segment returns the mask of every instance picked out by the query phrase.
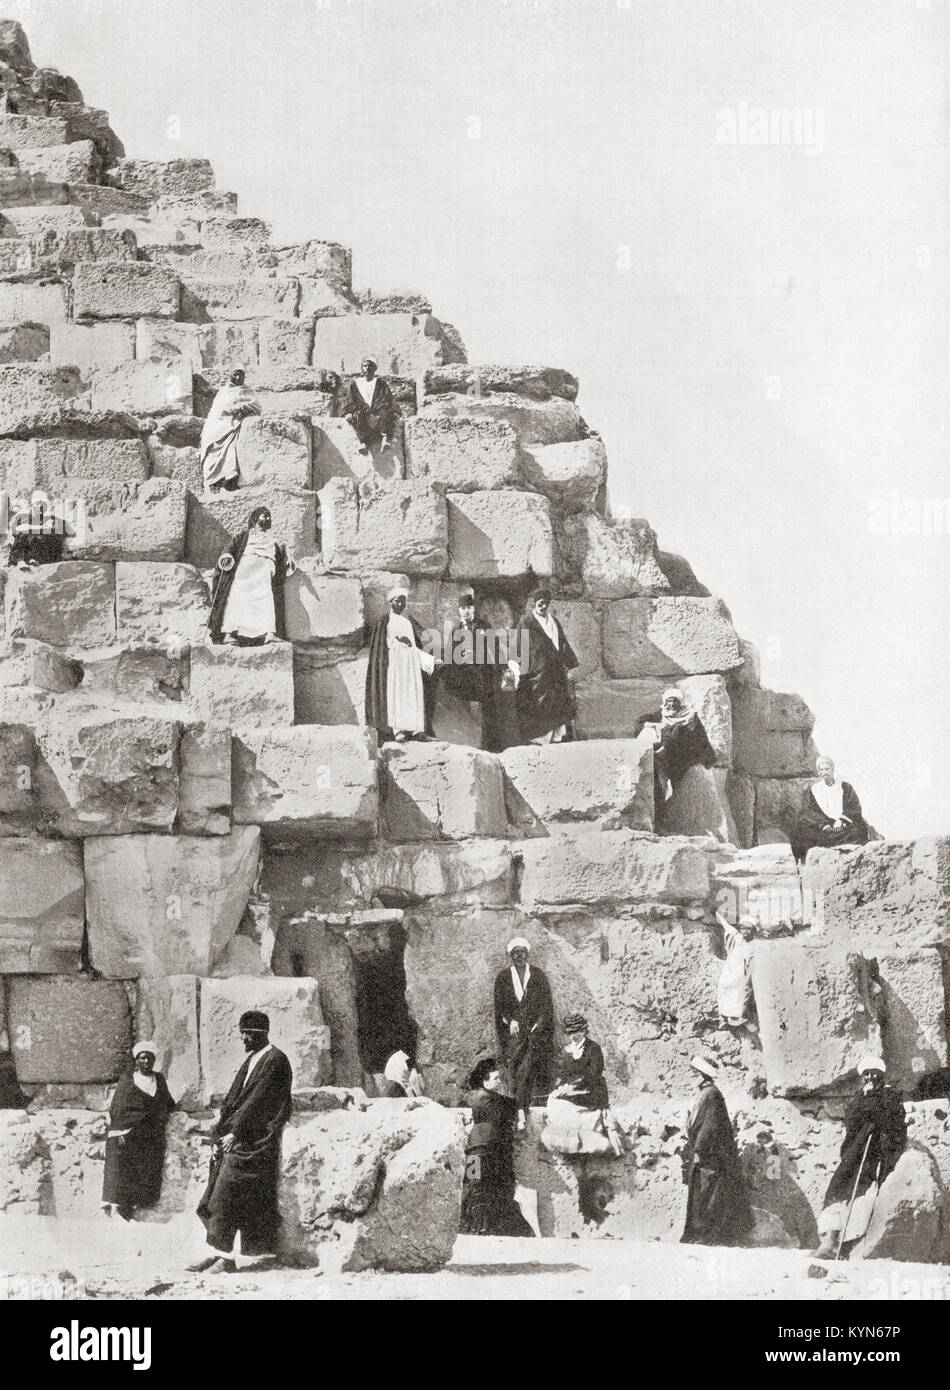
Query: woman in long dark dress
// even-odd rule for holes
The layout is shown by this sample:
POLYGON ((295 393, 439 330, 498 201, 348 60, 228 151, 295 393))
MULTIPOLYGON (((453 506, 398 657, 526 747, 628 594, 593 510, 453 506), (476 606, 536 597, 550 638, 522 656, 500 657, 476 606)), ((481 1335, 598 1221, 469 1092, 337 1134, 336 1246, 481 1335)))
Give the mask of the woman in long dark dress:
POLYGON ((111 1216, 113 1207, 123 1220, 131 1219, 136 1208, 153 1207, 160 1199, 165 1153, 167 1119, 175 1105, 163 1075, 154 1068, 157 1052, 154 1043, 146 1040, 135 1044, 133 1066, 118 1082, 110 1108, 110 1123, 106 1143, 102 1204, 106 1214, 111 1216))
POLYGON ((268 507, 258 506, 250 513, 246 528, 237 534, 217 562, 212 588, 211 609, 208 624, 212 642, 227 645, 258 645, 285 637, 284 582, 296 569, 295 562, 288 557, 285 547, 275 542, 271 534, 272 518, 268 507))
POLYGON ((466 1101, 472 1110, 473 1126, 467 1138, 461 1210, 460 1230, 464 1234, 512 1236, 529 1236, 535 1234, 513 1199, 516 1186, 513 1161, 514 1131, 518 1108, 515 1099, 502 1094, 503 1076, 501 1065, 493 1058, 484 1058, 477 1065, 466 1083, 469 1094, 466 1101))
POLYGON ((699 1095, 687 1121, 687 1142, 683 1157, 683 1179, 688 1188, 687 1211, 681 1242, 711 1245, 735 1245, 753 1228, 754 1218, 747 1194, 736 1142, 724 1098, 715 1083, 718 1068, 706 1058, 698 1056, 691 1059, 691 1065, 699 1076, 699 1095))

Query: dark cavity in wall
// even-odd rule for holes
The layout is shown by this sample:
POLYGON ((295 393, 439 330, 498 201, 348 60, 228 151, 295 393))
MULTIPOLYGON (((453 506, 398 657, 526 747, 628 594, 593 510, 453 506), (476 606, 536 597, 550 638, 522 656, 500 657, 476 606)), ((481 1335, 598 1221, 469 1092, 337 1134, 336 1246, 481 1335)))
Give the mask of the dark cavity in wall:
POLYGON ((406 978, 404 960, 406 933, 402 925, 394 924, 372 930, 362 929, 347 932, 347 941, 353 956, 356 974, 355 991, 359 1056, 368 1081, 382 1073, 389 1056, 401 1049, 414 1059, 418 1028, 410 1015, 406 1000, 406 978))

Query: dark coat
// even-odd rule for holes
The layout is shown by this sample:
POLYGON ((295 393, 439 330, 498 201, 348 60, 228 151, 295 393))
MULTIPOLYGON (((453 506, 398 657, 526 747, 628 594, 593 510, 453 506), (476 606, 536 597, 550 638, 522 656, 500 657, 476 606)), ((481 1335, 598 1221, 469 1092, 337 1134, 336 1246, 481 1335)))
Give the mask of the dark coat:
POLYGON ((589 1109, 606 1109, 609 1105, 608 1091, 605 1076, 605 1060, 601 1046, 588 1037, 580 1058, 575 1059, 571 1054, 563 1050, 558 1054, 556 1070, 555 1087, 565 1084, 580 1087, 579 1094, 563 1097, 577 1106, 589 1109))
POLYGON ((134 1084, 133 1071, 129 1070, 118 1082, 110 1108, 110 1129, 131 1131, 125 1136, 107 1137, 102 1197, 103 1201, 127 1209, 154 1206, 160 1198, 165 1152, 165 1133, 168 1117, 175 1106, 163 1075, 155 1071, 156 1093, 151 1097, 134 1084))
POLYGON ((846 823, 839 832, 825 826, 833 826, 833 821, 819 805, 810 786, 806 793, 795 829, 790 839, 795 858, 802 861, 812 847, 833 847, 843 845, 863 845, 868 841, 869 833, 857 795, 850 783, 842 782, 842 814, 851 824, 846 823))
POLYGON ((510 968, 506 967, 496 977, 494 988, 495 1027, 501 1048, 511 1072, 512 1085, 519 1108, 527 1110, 530 1104, 544 1101, 550 1088, 550 1072, 554 1022, 554 1010, 550 985, 545 973, 531 966, 528 984, 520 1003, 516 998, 510 968), (509 1028, 512 1021, 518 1021, 520 1031, 513 1036, 509 1028))
POLYGON ((687 1212, 682 1243, 733 1244, 753 1227, 754 1219, 747 1195, 736 1144, 725 1101, 717 1087, 710 1081, 703 1085, 687 1124, 687 1143, 683 1158, 683 1177, 688 1186, 687 1212))
POLYGON ((518 1108, 516 1100, 480 1088, 467 1098, 472 1111, 473 1125, 466 1142, 466 1162, 461 1203, 461 1233, 529 1237, 534 1234, 514 1200, 516 1182, 513 1157, 514 1131, 518 1108))
POLYGON ((386 435, 391 440, 400 415, 389 386, 379 375, 374 380, 374 389, 370 405, 365 401, 354 379, 349 382, 346 391, 345 417, 353 426, 361 443, 367 444, 386 435))
MULTIPOLYGON (((249 537, 249 531, 244 529, 234 537, 218 561, 213 581, 208 628, 213 642, 220 643, 223 636, 222 623, 229 594, 249 537), (222 561, 226 555, 234 559, 234 565, 222 569, 222 561)), ((286 633, 284 595, 284 585, 287 574, 288 562, 286 548, 275 541, 275 570, 271 580, 274 603, 276 636, 284 638, 286 633)))
POLYGON ((840 1152, 840 1160, 825 1194, 825 1205, 842 1201, 850 1202, 866 1145, 870 1136, 870 1145, 857 1187, 857 1196, 863 1194, 874 1181, 881 1183, 893 1169, 906 1145, 907 1127, 903 1101, 896 1091, 886 1086, 867 1095, 859 1094, 849 1103, 845 1115, 845 1133, 840 1152))
POLYGON ((695 765, 710 767, 714 765, 716 756, 699 716, 695 714, 689 719, 680 724, 662 725, 662 711, 658 711, 639 721, 636 732, 640 732, 647 722, 659 725, 660 743, 654 754, 656 769, 665 771, 674 790, 688 768, 695 765))
POLYGON ((516 692, 503 690, 502 683, 508 660, 508 650, 500 651, 497 634, 493 641, 483 637, 480 643, 474 633, 495 631, 484 619, 475 618, 473 630, 467 632, 460 623, 451 629, 445 654, 445 664, 438 672, 441 685, 461 700, 476 702, 481 706, 482 722, 482 745, 486 750, 498 752, 520 743, 521 737, 516 692), (471 653, 479 657, 477 661, 464 659, 471 653))
POLYGON ((521 651, 527 639, 528 662, 521 669, 518 691, 518 706, 522 738, 526 743, 572 721, 575 709, 574 694, 566 672, 577 668, 579 661, 568 641, 560 621, 554 617, 560 646, 556 648, 532 613, 522 618, 521 651))
MULTIPOLYGON (((387 692, 388 660, 388 627, 389 613, 377 620, 371 635, 365 689, 365 722, 368 727, 376 728, 381 740, 391 738, 394 732, 389 723, 387 692)), ((422 676, 426 732, 432 734, 431 725, 437 691, 437 683, 434 672, 430 677, 423 671, 422 676)), ((413 630, 416 646, 421 649, 423 628, 416 618, 406 613, 413 630)))

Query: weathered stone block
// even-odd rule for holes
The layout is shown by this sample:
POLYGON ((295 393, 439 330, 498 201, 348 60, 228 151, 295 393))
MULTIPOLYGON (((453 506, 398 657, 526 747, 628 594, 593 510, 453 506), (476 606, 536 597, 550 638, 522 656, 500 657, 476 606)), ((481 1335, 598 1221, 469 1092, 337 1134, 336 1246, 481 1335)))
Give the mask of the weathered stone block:
POLYGON ((941 954, 931 947, 903 952, 890 951, 878 957, 883 996, 883 1058, 887 1064, 889 1081, 907 1093, 912 1092, 922 1073, 948 1066, 947 1017, 941 954))
POLYGON ((134 563, 119 562, 115 568, 115 599, 119 641, 160 646, 173 656, 179 656, 182 647, 204 640, 210 604, 209 588, 198 570, 187 564, 138 561, 134 563))
POLYGON ((950 837, 930 837, 908 842, 874 842, 846 853, 834 850, 813 850, 809 853, 804 876, 805 883, 822 907, 825 930, 833 937, 880 946, 881 942, 906 951, 922 945, 940 945, 950 939, 950 837))
POLYGON ((445 500, 436 490, 421 482, 365 483, 358 486, 343 478, 334 478, 319 493, 323 560, 329 569, 374 569, 404 571, 410 574, 441 574, 446 569, 448 529, 445 500))
POLYGON ((187 665, 180 652, 177 657, 167 654, 175 647, 170 641, 166 649, 136 645, 128 647, 111 646, 95 650, 84 650, 81 659, 81 695, 96 703, 111 706, 127 702, 178 706, 167 712, 174 718, 178 717, 187 685, 187 665))
POLYGON ((761 844, 788 841, 797 824, 804 797, 815 778, 751 779, 755 794, 754 814, 756 843, 761 844))
POLYGON ((738 844, 740 839, 733 816, 727 792, 728 772, 722 768, 710 768, 694 765, 687 769, 669 800, 661 807, 657 807, 657 825, 663 832, 687 836, 709 835, 722 842, 738 844))
POLYGON ((333 317, 318 317, 315 325, 312 360, 314 364, 354 373, 360 370, 361 360, 371 355, 377 362, 380 374, 415 377, 442 361, 442 326, 438 320, 427 314, 350 314, 333 317))
MULTIPOLYGON (((80 970, 84 923, 84 894, 81 852, 77 845, 33 837, 0 837, 0 974, 32 974, 65 973, 80 970)), ((1 736, 11 726, 1 726, 1 736)))
POLYGON ((66 561, 44 566, 30 573, 11 571, 4 595, 8 636, 22 635, 60 647, 97 647, 115 640, 115 566, 88 562, 66 561))
POLYGON ((469 364, 454 362, 447 365, 431 369, 424 374, 424 387, 427 394, 461 393, 476 396, 501 392, 544 401, 556 396, 572 402, 576 398, 579 387, 578 379, 562 369, 532 365, 518 366, 491 364, 469 364))
POLYGON ((54 366, 76 365, 84 381, 88 381, 93 368, 106 368, 131 362, 135 354, 135 330, 133 325, 122 321, 82 322, 55 322, 50 323, 50 363, 54 366))
POLYGON ((266 646, 239 648, 223 646, 195 645, 192 650, 190 695, 193 707, 200 718, 212 724, 255 729, 292 724, 294 707, 293 648, 289 642, 277 642, 266 646))
POLYGON ((203 472, 199 459, 199 450, 195 447, 177 448, 171 445, 161 443, 151 438, 146 443, 151 475, 157 477, 167 477, 182 484, 190 492, 200 494, 204 488, 203 472))
POLYGON ((180 283, 177 277, 164 266, 141 262, 109 262, 80 263, 75 270, 72 283, 73 301, 73 316, 78 319, 85 316, 98 319, 151 317, 177 318, 179 311, 180 283))
POLYGON ((244 729, 232 743, 233 815, 235 824, 252 824, 270 827, 273 832, 330 838, 375 835, 379 812, 374 736, 365 730, 341 728, 328 729, 313 725, 287 728, 244 729))
POLYGON ((91 964, 104 975, 119 978, 181 974, 209 975, 238 928, 258 872, 260 833, 255 827, 237 827, 226 836, 107 835, 85 844, 86 910, 91 964))
POLYGON ((89 1083, 114 1081, 127 1066, 132 1042, 130 1003, 122 982, 63 977, 15 977, 8 982, 7 1022, 18 1080, 22 1083, 89 1083))
MULTIPOLYGON (((934 1262, 945 1263, 949 1245, 944 1219, 948 1195, 934 1154, 924 1147, 912 1143, 901 1155, 895 1167, 882 1185, 873 1209, 866 1234, 852 1249, 848 1258, 900 1260, 918 1263, 934 1262)), ((907 1286, 919 1289, 919 1281, 915 1280, 907 1286)))
MULTIPOLYGON (((34 811, 33 787, 37 754, 34 736, 31 728, 27 723, 15 722, 7 711, 7 722, 0 724, 0 834, 11 833, 29 829, 34 811)), ((0 665, 4 685, 10 684, 10 679, 5 670, 10 661, 4 660, 0 665)))
POLYGON ((348 478, 357 482, 403 478, 404 470, 401 448, 398 439, 385 447, 376 445, 371 449, 362 446, 351 424, 344 419, 322 418, 312 420, 313 472, 315 488, 321 489, 331 478, 348 478))
POLYGON ((248 514, 255 505, 266 505, 271 512, 274 538, 286 547, 289 554, 296 560, 317 554, 316 500, 313 494, 272 484, 213 496, 190 496, 184 560, 202 569, 211 568, 236 534, 246 527, 248 514))
POLYGON ((649 676, 673 676, 728 671, 741 663, 736 635, 726 609, 720 600, 682 597, 668 598, 629 598, 616 601, 606 609, 603 622, 604 664, 609 675, 622 678, 649 676))
POLYGON ((68 125, 63 119, 37 115, 23 115, 4 112, 0 117, 0 148, 15 150, 36 149, 64 144, 68 138, 68 125))
POLYGON ((84 525, 76 528, 76 536, 67 538, 65 552, 79 560, 173 562, 183 559, 188 505, 185 485, 166 478, 149 478, 144 483, 115 485, 107 482, 87 480, 83 488, 85 507, 84 525))
MULTIPOLYGON (((607 460, 606 451, 601 439, 591 438, 566 443, 532 447, 523 451, 522 471, 525 481, 546 495, 555 505, 568 513, 586 511, 594 506, 606 480, 607 460)), ((592 571, 594 559, 592 555, 591 559, 592 571)))
POLYGON ((307 366, 311 363, 314 328, 313 319, 285 318, 262 319, 259 330, 259 359, 262 365, 289 364, 307 366))
POLYGON ((325 1084, 330 1080, 329 1031, 324 1024, 320 1008, 317 980, 307 978, 269 979, 235 977, 228 979, 202 979, 200 987, 200 1051, 203 1082, 206 1102, 216 1104, 220 1102, 246 1058, 238 1029, 239 1016, 248 1009, 264 1011, 270 1018, 270 1041, 288 1056, 293 1072, 294 1090, 325 1084))
POLYGON ((514 835, 546 835, 546 825, 559 822, 592 821, 606 829, 630 828, 649 831, 653 829, 653 761, 651 740, 645 738, 595 741, 510 748, 500 756, 506 775, 506 802, 514 835))
MULTIPOLYGON (((579 680, 602 674, 601 614, 597 606, 582 600, 567 600, 559 598, 555 605, 555 613, 564 628, 566 636, 580 663, 574 677, 579 680)), ((613 731, 619 733, 621 729, 613 731)))
POLYGON ((388 746, 380 753, 380 787, 383 811, 383 831, 391 840, 460 839, 476 836, 505 836, 507 825, 501 763, 494 755, 443 743, 388 746))
POLYGON ((588 830, 519 842, 515 849, 524 862, 519 891, 522 904, 593 903, 627 899, 672 902, 691 902, 705 899, 710 887, 707 860, 701 848, 692 841, 670 837, 658 839, 632 830, 607 831, 588 830))
POLYGON ((180 358, 186 366, 189 374, 199 371, 202 365, 201 344, 201 330, 198 325, 163 319, 139 318, 134 326, 135 344, 135 358, 141 362, 158 362, 164 364, 180 358))
POLYGON ((362 591, 359 579, 324 573, 319 561, 305 559, 299 564, 295 573, 285 582, 285 617, 288 640, 297 643, 329 642, 358 647, 363 640, 364 616, 362 591))
POLYGON ((296 278, 280 277, 247 277, 220 280, 199 276, 189 278, 188 286, 182 297, 182 316, 186 321, 202 323, 212 320, 244 320, 274 317, 292 317, 296 315, 301 286, 296 278))
POLYGON ((180 747, 180 792, 178 827, 183 834, 204 834, 227 835, 231 827, 231 735, 229 729, 198 725, 185 730, 180 747))
POLYGON ((50 350, 50 329, 46 325, 24 323, 0 326, 0 363, 23 362, 37 361, 47 356, 50 350))
POLYGON ((799 696, 741 686, 736 689, 733 699, 733 715, 736 769, 760 778, 801 776, 814 771, 817 751, 810 737, 815 718, 799 696))
POLYGON ((91 395, 93 410, 126 410, 140 416, 191 414, 192 410, 192 364, 180 356, 163 362, 139 361, 93 370, 91 395))
POLYGON ((120 158, 109 172, 108 179, 115 187, 148 198, 150 202, 162 197, 179 197, 215 187, 214 172, 209 160, 193 158, 166 161, 126 158, 120 158))
POLYGON ((446 497, 449 529, 449 572, 453 578, 474 580, 500 577, 515 578, 531 575, 549 576, 553 570, 553 538, 548 500, 536 494, 512 491, 496 491, 467 494, 453 493, 446 497))
MULTIPOLYGON (((656 714, 661 708, 663 691, 672 683, 657 676, 638 679, 608 680, 593 678, 580 681, 577 686, 578 726, 582 738, 606 738, 631 735, 642 718, 656 714)), ((732 724, 728 688, 721 675, 679 677, 676 683, 698 714, 716 754, 717 765, 730 766, 732 759, 732 724)), ((582 605, 562 602, 557 603, 558 614, 582 605)))
MULTIPOLYGON (((91 480, 118 485, 145 483, 149 477, 148 457, 144 442, 137 438, 68 439, 49 438, 32 441, 36 448, 36 483, 50 492, 64 490, 64 480, 82 485, 84 505, 86 498, 86 483, 91 480)), ((80 488, 75 485, 67 490, 74 495, 80 488)), ((93 492, 89 501, 94 502, 97 494, 93 492)))
MULTIPOLYGON (((75 689, 80 680, 81 672, 79 665, 48 644, 27 639, 13 639, 5 650, 0 665, 0 686, 28 686, 55 693, 61 693, 75 689)), ((4 797, 0 793, 0 805, 4 805, 4 797)))
POLYGON ((571 583, 580 582, 586 595, 596 599, 615 598, 668 593, 671 583, 661 568, 655 532, 645 520, 618 521, 594 515, 568 516, 558 527, 559 568, 571 583))
POLYGON ((881 1035, 866 959, 857 952, 801 941, 755 941, 752 958, 752 978, 769 1093, 780 1096, 825 1095, 851 1095, 855 1089, 857 1064, 863 1054, 879 1052, 881 1035))
POLYGON ((198 327, 202 366, 207 369, 216 369, 223 372, 242 366, 246 369, 254 365, 258 360, 259 327, 256 321, 222 322, 203 323, 198 327))
POLYGON ((518 444, 514 431, 505 421, 416 417, 405 423, 405 444, 407 475, 412 478, 428 478, 456 492, 516 486, 522 481, 518 444))
POLYGON ((300 420, 265 417, 247 419, 241 433, 240 469, 242 486, 253 486, 273 482, 286 486, 308 489, 312 484, 310 425, 300 420))
POLYGON ((560 398, 536 401, 507 391, 479 397, 453 394, 426 396, 419 414, 425 418, 463 418, 505 421, 513 428, 523 449, 584 439, 588 436, 588 430, 575 405, 560 398))
POLYGON ((311 239, 303 243, 275 248, 274 255, 286 274, 314 277, 323 277, 337 283, 343 288, 349 290, 351 283, 352 253, 349 249, 335 242, 319 239, 311 239))
POLYGON ((52 367, 42 364, 0 364, 0 430, 8 431, 16 427, 17 421, 26 415, 37 413, 60 406, 64 402, 82 402, 84 388, 78 371, 72 367, 52 367))
POLYGON ((317 650, 294 647, 294 720, 295 724, 346 725, 360 725, 364 723, 365 687, 369 653, 365 650, 357 655, 339 660, 328 660, 325 654, 317 650))
POLYGON ((61 282, 42 285, 33 283, 0 282, 0 322, 36 322, 51 326, 64 320, 67 313, 66 288, 61 282))
POLYGON ((191 973, 154 978, 142 977, 137 984, 136 1036, 152 1039, 160 1050, 156 1065, 163 1073, 172 1096, 181 1108, 192 1109, 201 1102, 201 1085, 198 1034, 199 979, 191 973))
POLYGON ((86 139, 70 143, 54 144, 22 149, 18 157, 19 168, 29 174, 40 175, 52 181, 95 183, 101 164, 101 158, 94 144, 86 139))

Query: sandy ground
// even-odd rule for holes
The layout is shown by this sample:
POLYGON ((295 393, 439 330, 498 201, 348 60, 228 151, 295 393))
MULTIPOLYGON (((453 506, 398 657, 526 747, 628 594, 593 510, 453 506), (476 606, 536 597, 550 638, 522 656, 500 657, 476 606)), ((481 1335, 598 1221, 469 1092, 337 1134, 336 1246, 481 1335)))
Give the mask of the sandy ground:
POLYGON ((403 1274, 367 1273, 344 1275, 286 1269, 212 1276, 186 1273, 184 1265, 207 1253, 195 1220, 186 1216, 165 1224, 116 1224, 103 1218, 85 1221, 3 1216, 0 1220, 0 1299, 76 1296, 91 1299, 159 1297, 166 1299, 398 1300, 547 1299, 591 1300, 686 1299, 790 1299, 833 1303, 841 1300, 950 1299, 950 1267, 879 1261, 857 1261, 825 1266, 825 1277, 814 1277, 815 1262, 804 1252, 781 1250, 735 1250, 607 1240, 517 1239, 458 1237, 450 1265, 436 1273, 403 1274))

